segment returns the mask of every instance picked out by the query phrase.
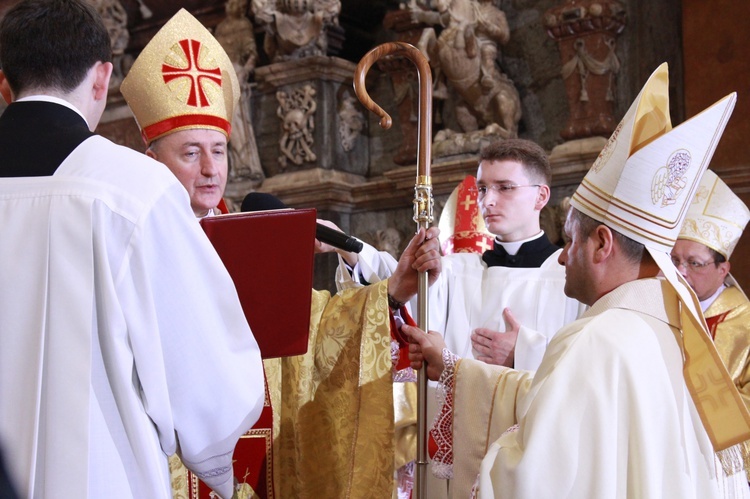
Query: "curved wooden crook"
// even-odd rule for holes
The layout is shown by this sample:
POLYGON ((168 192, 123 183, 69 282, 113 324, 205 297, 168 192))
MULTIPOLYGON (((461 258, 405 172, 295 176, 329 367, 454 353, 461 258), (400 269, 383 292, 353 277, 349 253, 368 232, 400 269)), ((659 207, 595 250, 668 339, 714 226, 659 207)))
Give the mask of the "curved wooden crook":
POLYGON ((419 86, 418 152, 418 175, 430 177, 431 144, 432 140, 432 75, 428 60, 415 46, 404 42, 388 42, 371 49, 360 61, 355 70, 354 89, 357 96, 364 106, 381 118, 380 126, 385 129, 392 127, 392 118, 383 108, 373 101, 367 92, 365 81, 367 73, 372 65, 379 59, 387 55, 399 55, 410 59, 417 67, 419 86))
MULTIPOLYGON (((417 224, 417 230, 428 228, 433 219, 432 211, 433 205, 430 168, 432 133, 432 76, 429 64, 425 56, 415 46, 402 42, 390 42, 378 46, 369 51, 360 61, 355 71, 354 84, 355 93, 364 106, 374 113, 381 117, 380 124, 386 130, 393 124, 390 115, 370 98, 366 90, 365 80, 367 72, 375 61, 389 54, 400 55, 410 59, 417 67, 419 82, 419 109, 418 132, 417 170, 414 205, 414 220, 417 224)), ((424 499, 428 461, 427 452, 428 432, 426 406, 427 408, 427 382, 426 367, 424 363, 417 374, 417 444, 416 469, 413 496, 417 499, 424 499)), ((428 316, 428 274, 421 271, 418 276, 417 309, 417 323, 423 331, 429 331, 428 316)))

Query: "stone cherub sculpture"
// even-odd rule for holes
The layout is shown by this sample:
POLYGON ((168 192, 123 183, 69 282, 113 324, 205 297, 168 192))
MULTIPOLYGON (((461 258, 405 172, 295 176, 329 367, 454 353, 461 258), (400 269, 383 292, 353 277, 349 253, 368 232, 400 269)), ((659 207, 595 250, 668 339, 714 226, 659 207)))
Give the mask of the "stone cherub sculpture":
POLYGON ((426 10, 414 1, 408 6, 415 22, 444 26, 438 36, 433 28, 425 29, 418 45, 420 49, 429 59, 435 75, 435 98, 447 98, 447 87, 453 90, 458 99, 456 106, 456 119, 463 132, 473 132, 495 124, 502 128, 500 136, 516 136, 521 114, 520 99, 517 91, 511 80, 501 72, 497 63, 498 45, 508 43, 510 32, 504 13, 493 5, 492 0, 435 0, 433 3, 437 11, 426 10))
POLYGON ((232 62, 240 83, 241 95, 239 102, 235 109, 232 121, 232 132, 228 150, 229 156, 229 179, 233 181, 249 179, 256 186, 263 182, 264 176, 259 157, 250 114, 251 85, 249 78, 254 70, 258 55, 251 21, 245 16, 248 6, 248 0, 228 0, 225 5, 226 17, 217 25, 214 33, 217 40, 222 46, 232 62))
POLYGON ((264 41, 264 49, 273 62, 297 59, 315 55, 326 55, 328 42, 326 30, 328 26, 338 25, 338 18, 341 8, 340 0, 253 0, 253 10, 256 20, 264 25, 266 31, 264 41))

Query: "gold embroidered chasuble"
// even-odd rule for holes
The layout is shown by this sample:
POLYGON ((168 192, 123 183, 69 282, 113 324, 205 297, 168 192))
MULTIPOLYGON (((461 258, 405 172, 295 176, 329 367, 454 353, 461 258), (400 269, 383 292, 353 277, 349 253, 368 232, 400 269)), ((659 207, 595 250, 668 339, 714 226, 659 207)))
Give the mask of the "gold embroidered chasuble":
MULTIPOLYGON (((390 497, 393 489, 394 451, 394 419, 390 324, 387 300, 387 280, 366 287, 346 290, 332 296, 326 291, 313 291, 308 352, 303 356, 264 360, 265 370, 273 412, 273 478, 276 498, 345 498, 390 497)), ((171 473, 175 499, 189 497, 183 468, 171 473)), ((240 499, 253 496, 250 490, 241 490, 240 499)), ((280 334, 283 329, 283 318, 279 318, 280 334)))
POLYGON ((710 326, 716 348, 739 392, 746 406, 750 409, 750 302, 739 287, 734 286, 726 288, 704 313, 707 322, 710 326))

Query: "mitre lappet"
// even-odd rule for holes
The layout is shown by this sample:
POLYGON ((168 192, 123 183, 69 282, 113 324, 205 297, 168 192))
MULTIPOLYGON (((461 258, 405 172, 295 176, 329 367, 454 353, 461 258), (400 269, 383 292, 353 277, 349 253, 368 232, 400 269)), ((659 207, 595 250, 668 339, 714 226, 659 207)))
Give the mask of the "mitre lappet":
POLYGON ((736 93, 730 94, 679 126, 672 128, 669 112, 667 64, 662 64, 650 77, 574 194, 570 202, 574 208, 630 238, 644 245, 680 298, 682 338, 677 338, 685 356, 684 376, 693 401, 726 473, 732 474, 745 467, 749 449, 747 442, 750 438, 750 416, 717 352, 709 335, 695 294, 673 265, 669 254, 679 234, 688 209, 735 105, 736 93))
POLYGON ((144 140, 148 144, 169 133, 187 129, 214 129, 229 137, 234 107, 239 103, 240 87, 233 64, 220 44, 206 28, 185 9, 181 9, 161 28, 143 50, 121 84, 121 92, 134 115, 144 140))

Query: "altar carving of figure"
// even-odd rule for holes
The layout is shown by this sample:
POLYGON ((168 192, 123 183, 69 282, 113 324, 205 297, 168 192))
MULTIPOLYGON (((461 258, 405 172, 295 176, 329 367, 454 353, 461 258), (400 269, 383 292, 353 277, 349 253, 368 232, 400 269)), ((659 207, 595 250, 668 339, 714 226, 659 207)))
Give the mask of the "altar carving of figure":
POLYGON ((113 69, 109 84, 109 91, 116 91, 124 78, 127 71, 132 63, 132 56, 124 54, 130 39, 131 38, 127 29, 127 12, 118 0, 91 0, 91 3, 100 15, 107 30, 109 35, 112 47, 112 57, 113 69))
POLYGON ((250 76, 254 70, 258 55, 251 21, 245 16, 248 6, 248 0, 227 0, 225 7, 226 17, 215 27, 215 37, 224 49, 232 62, 240 83, 241 93, 239 103, 235 108, 232 120, 232 134, 228 145, 229 161, 229 180, 235 181, 248 179, 252 181, 254 186, 260 185, 264 178, 254 134, 250 112, 251 89, 250 76))
POLYGON ((351 151, 354 147, 356 139, 361 133, 365 125, 365 118, 361 110, 356 107, 357 100, 353 97, 348 95, 343 98, 339 112, 339 137, 343 148, 345 152, 351 151))
POLYGON ((375 249, 389 253, 394 259, 399 259, 401 252, 402 236, 400 231, 393 227, 387 227, 387 228, 369 232, 362 233, 362 239, 371 244, 375 249))
POLYGON ((139 9, 141 16, 144 20, 149 19, 153 16, 153 14, 151 10, 146 4, 144 0, 137 0, 137 1, 139 5, 139 9))
POLYGON ((547 204, 542 210, 540 216, 540 225, 551 242, 560 246, 564 246, 569 241, 569 237, 563 229, 568 212, 570 208, 570 198, 568 195, 555 204, 547 204))
POLYGON ((615 107, 616 80, 621 64, 616 54, 616 38, 625 29, 626 17, 624 5, 616 0, 568 0, 546 11, 544 19, 548 34, 558 42, 562 64, 562 75, 565 85, 570 112, 567 124, 559 133, 564 140, 582 139, 595 136, 608 137, 616 130, 615 107))
POLYGON ((313 131, 315 127, 314 116, 317 106, 315 99, 316 91, 312 85, 306 85, 295 90, 290 94, 284 91, 279 91, 275 94, 280 105, 277 109, 277 115, 282 121, 283 134, 279 142, 281 153, 278 159, 281 169, 285 169, 289 160, 296 165, 301 165, 305 162, 314 162, 318 158, 313 151, 314 141, 313 131))
POLYGON ((428 58, 433 69, 435 83, 434 98, 447 98, 446 82, 457 96, 456 117, 463 132, 473 132, 496 123, 504 130, 503 136, 516 136, 521 114, 520 97, 513 83, 500 69, 497 63, 498 45, 508 43, 510 32, 505 15, 502 11, 495 7, 491 0, 437 0, 433 3, 438 11, 426 11, 415 3, 409 5, 414 21, 443 26, 439 37, 433 28, 425 29, 418 46, 428 58))
POLYGON ((315 55, 326 55, 328 46, 326 27, 337 26, 339 22, 338 18, 341 8, 341 0, 253 0, 253 10, 256 20, 264 24, 265 28, 264 49, 273 62, 297 59, 315 55))

